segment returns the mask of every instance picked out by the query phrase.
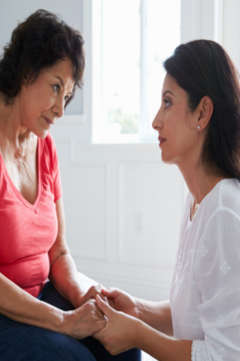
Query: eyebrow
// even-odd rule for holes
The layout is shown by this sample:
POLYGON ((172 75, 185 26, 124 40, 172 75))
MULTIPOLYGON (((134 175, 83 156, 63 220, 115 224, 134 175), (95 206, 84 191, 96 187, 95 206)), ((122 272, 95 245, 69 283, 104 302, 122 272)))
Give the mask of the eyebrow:
POLYGON ((164 96, 168 94, 168 93, 173 96, 174 96, 173 92, 169 90, 167 90, 163 92, 162 96, 164 96))
MULTIPOLYGON (((62 87, 64 87, 64 82, 62 78, 60 76, 56 75, 55 77, 60 81, 62 87)), ((73 93, 73 91, 71 91, 68 93, 72 95, 73 93)))
POLYGON ((59 76, 55 76, 60 82, 63 87, 64 85, 64 83, 61 77, 59 76))

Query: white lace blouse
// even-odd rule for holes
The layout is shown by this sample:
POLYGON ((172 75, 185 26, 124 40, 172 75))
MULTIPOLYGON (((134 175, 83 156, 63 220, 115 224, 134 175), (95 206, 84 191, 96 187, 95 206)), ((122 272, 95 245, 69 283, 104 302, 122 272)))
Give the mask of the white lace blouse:
POLYGON ((170 295, 170 302, 173 322, 174 336, 179 339, 188 339, 193 340, 192 347, 192 361, 240 361, 240 183, 233 179, 223 179, 213 188, 202 201, 192 221, 190 221, 190 208, 193 200, 190 194, 188 198, 180 236, 180 241, 175 270, 170 295))

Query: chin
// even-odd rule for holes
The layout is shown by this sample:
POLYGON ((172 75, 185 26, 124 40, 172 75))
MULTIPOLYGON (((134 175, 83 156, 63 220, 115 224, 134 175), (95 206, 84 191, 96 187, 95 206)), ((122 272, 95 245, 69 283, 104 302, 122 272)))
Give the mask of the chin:
POLYGON ((39 136, 39 137, 43 139, 46 138, 49 133, 49 131, 47 131, 45 132, 39 136))
POLYGON ((49 130, 45 130, 43 131, 35 132, 35 135, 38 137, 42 139, 46 138, 47 134, 48 136, 49 130))
POLYGON ((165 154, 165 157, 163 153, 161 157, 163 162, 167 164, 172 164, 176 165, 177 164, 176 159, 175 159, 171 157, 167 157, 165 154))

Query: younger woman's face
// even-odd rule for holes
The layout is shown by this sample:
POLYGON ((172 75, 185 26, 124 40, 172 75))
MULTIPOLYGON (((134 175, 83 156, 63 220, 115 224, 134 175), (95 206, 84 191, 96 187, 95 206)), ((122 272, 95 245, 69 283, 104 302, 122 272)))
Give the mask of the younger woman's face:
POLYGON ((197 124, 198 126, 198 111, 192 111, 189 107, 188 100, 188 96, 184 89, 180 87, 174 78, 167 74, 163 83, 162 96, 162 101, 161 106, 153 122, 153 128, 159 133, 159 143, 162 153, 162 160, 165 162, 180 165, 181 163, 194 156, 196 150, 198 139, 197 124))
POLYGON ((21 90, 17 98, 18 104, 18 110, 20 118, 20 125, 42 138, 46 136, 50 128, 58 118, 63 116, 66 102, 71 96, 74 86, 74 81, 72 75, 72 62, 67 58, 66 60, 61 60, 51 67, 42 70, 35 81, 31 83, 23 85, 21 90))

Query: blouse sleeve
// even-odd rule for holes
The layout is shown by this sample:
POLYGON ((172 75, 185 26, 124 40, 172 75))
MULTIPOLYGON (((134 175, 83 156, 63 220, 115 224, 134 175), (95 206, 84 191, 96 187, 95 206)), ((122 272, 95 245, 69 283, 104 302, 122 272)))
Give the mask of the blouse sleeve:
POLYGON ((192 348, 192 361, 235 361, 240 359, 240 219, 237 214, 226 208, 220 208, 209 220, 206 229, 199 243, 199 253, 197 251, 194 269, 194 276, 201 300, 198 311, 204 334, 204 340, 199 340, 193 341, 192 348))

